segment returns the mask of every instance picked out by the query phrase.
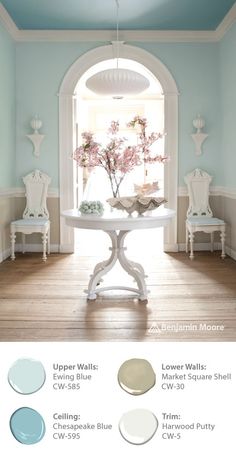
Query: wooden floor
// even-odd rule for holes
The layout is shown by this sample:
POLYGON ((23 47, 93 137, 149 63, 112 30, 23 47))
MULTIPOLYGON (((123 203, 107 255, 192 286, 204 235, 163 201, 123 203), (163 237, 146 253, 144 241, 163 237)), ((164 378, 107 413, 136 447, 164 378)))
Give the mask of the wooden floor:
MULTIPOLYGON (((50 255, 47 262, 43 263, 39 254, 18 254, 14 262, 7 260, 0 264, 0 341, 236 341, 236 262, 229 258, 221 260, 218 253, 203 253, 196 253, 195 261, 190 261, 185 253, 161 254, 153 259, 141 259, 148 275, 147 282, 150 291, 148 303, 143 303, 131 296, 105 295, 94 301, 87 301, 84 291, 87 285, 90 274, 97 259, 89 257, 85 258, 74 255, 50 255), (224 330, 217 330, 215 326, 222 326, 224 330)), ((122 272, 114 270, 109 281, 120 283, 118 278, 122 272)), ((128 278, 128 282, 132 283, 132 279, 128 278)))

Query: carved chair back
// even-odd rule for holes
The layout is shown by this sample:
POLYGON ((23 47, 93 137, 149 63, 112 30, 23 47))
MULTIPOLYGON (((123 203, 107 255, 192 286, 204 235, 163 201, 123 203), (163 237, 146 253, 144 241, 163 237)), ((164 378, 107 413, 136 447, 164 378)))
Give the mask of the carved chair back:
POLYGON ((213 215, 212 211, 209 204, 209 188, 212 178, 208 173, 200 169, 196 169, 185 177, 185 181, 187 185, 188 189, 189 199, 189 206, 187 212, 187 217, 195 216, 202 217, 212 217, 213 215))
POLYGON ((24 183, 26 188, 26 207, 23 214, 23 219, 37 218, 49 219, 49 213, 47 207, 46 202, 48 187, 52 179, 49 176, 38 170, 35 170, 23 178, 24 183))

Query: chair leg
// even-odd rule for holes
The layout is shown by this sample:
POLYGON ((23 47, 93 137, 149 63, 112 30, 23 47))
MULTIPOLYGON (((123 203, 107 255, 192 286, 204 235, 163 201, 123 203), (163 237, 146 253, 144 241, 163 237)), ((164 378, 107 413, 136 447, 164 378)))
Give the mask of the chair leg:
POLYGON ((47 243, 47 234, 45 233, 44 232, 42 236, 43 250, 43 261, 46 261, 47 259, 46 253, 47 243))
POLYGON ((10 235, 11 241, 11 259, 12 261, 15 260, 15 245, 16 235, 14 231, 11 231, 10 235))
POLYGON ((186 253, 188 253, 188 229, 186 224, 185 242, 186 253))
POLYGON ((193 260, 194 258, 193 246, 194 240, 194 234, 191 230, 189 234, 190 248, 190 259, 193 260))
POLYGON ((47 234, 47 252, 49 256, 50 253, 50 227, 47 234))
POLYGON ((221 236, 222 251, 221 258, 224 259, 225 257, 225 226, 221 231, 220 238, 221 236))
POLYGON ((214 250, 214 232, 211 232, 210 236, 211 238, 211 252, 215 251, 214 250))
POLYGON ((26 234, 22 233, 22 253, 25 253, 25 235, 26 234))

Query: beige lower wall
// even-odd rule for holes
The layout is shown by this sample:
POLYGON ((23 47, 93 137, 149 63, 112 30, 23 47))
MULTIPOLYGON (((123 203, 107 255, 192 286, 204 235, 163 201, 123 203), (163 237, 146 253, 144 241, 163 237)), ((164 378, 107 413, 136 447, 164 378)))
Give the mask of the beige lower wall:
POLYGON ((232 253, 232 256, 235 257, 236 253, 236 199, 231 198, 227 197, 222 197, 222 218, 226 221, 227 225, 227 231, 226 244, 233 250, 234 254, 232 253))
POLYGON ((11 221, 14 220, 15 214, 15 206, 14 197, 8 197, 0 196, 0 262, 6 257, 8 256, 10 248, 10 232, 9 230, 11 221))
MULTIPOLYGON (((25 197, 8 197, 0 196, 0 261, 9 254, 10 246, 10 240, 9 229, 11 221, 21 218, 25 207, 25 197)), ((227 197, 217 196, 210 196, 210 203, 214 216, 224 219, 227 224, 227 231, 226 244, 228 248, 232 249, 232 256, 235 257, 236 249, 236 199, 227 197)), ((60 244, 60 228, 59 224, 60 220, 59 198, 49 197, 47 201, 51 224, 51 245, 55 247, 55 250, 60 244)), ((178 199, 178 244, 185 244, 185 221, 188 204, 188 196, 180 196, 178 199)), ((40 234, 27 235, 26 242, 29 244, 41 244, 40 234)), ((205 243, 209 242, 209 234, 197 233, 195 239, 195 243, 205 243)), ((19 234, 17 237, 17 243, 21 242, 19 234)), ((219 235, 216 236, 215 241, 220 241, 219 235)))
MULTIPOLYGON (((230 249, 236 252, 236 199, 223 196, 210 196, 210 205, 212 210, 215 217, 222 218, 227 223, 226 240, 226 246, 230 249)), ((178 199, 178 244, 182 244, 185 243, 185 220, 189 201, 188 196, 179 196, 178 199)), ((205 243, 209 242, 209 234, 197 233, 195 236, 195 243, 205 243)), ((219 234, 215 234, 215 241, 220 243, 220 238, 219 234)))

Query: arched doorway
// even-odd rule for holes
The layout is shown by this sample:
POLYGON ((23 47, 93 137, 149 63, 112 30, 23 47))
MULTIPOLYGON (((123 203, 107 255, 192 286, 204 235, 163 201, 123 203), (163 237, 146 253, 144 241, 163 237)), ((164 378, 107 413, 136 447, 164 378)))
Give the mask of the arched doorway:
MULTIPOLYGON (((70 67, 63 80, 59 92, 59 151, 60 157, 59 161, 60 169, 60 211, 74 207, 73 176, 73 168, 69 159, 69 153, 73 151, 73 113, 74 91, 78 81, 81 77, 89 68, 95 64, 106 60, 111 59, 116 55, 112 44, 93 49, 82 56, 70 67)), ((120 57, 126 59, 130 59, 140 63, 146 67, 159 81, 163 89, 164 94, 165 130, 166 134, 165 149, 165 153, 170 157, 170 161, 165 167, 165 176, 164 180, 165 184, 164 193, 168 201, 168 207, 177 211, 178 155, 178 90, 175 82, 171 74, 161 61, 146 51, 139 48, 121 43, 120 48, 120 57)), ((60 225, 60 252, 73 252, 74 246, 74 231, 66 226, 63 218, 61 218, 60 225)), ((164 247, 165 251, 177 251, 177 216, 170 226, 165 230, 164 239, 164 247)))

